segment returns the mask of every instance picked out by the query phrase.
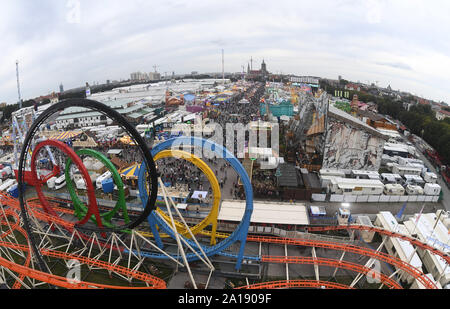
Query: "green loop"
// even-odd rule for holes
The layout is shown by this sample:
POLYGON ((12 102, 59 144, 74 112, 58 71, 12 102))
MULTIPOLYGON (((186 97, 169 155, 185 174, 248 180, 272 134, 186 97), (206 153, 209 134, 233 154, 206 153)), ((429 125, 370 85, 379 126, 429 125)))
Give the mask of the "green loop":
MULTIPOLYGON (((97 151, 90 149, 82 149, 75 152, 79 156, 84 155, 94 157, 105 165, 112 174, 113 179, 118 189, 118 199, 116 204, 114 208, 110 211, 101 215, 104 225, 108 227, 113 227, 111 221, 114 215, 122 208, 124 219, 126 223, 129 223, 129 219, 126 205, 124 187, 121 177, 114 165, 101 153, 97 151)), ((74 203, 75 213, 79 218, 83 218, 87 213, 88 209, 84 204, 78 197, 75 191, 72 180, 70 176, 70 169, 72 162, 69 157, 66 166, 65 171, 66 185, 72 199, 73 205, 74 203)))

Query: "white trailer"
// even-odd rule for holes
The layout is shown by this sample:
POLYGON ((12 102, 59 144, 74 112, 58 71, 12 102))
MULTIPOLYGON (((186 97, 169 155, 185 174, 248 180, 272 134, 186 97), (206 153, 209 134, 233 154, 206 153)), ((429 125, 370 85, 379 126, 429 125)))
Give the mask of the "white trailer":
POLYGON ((17 181, 14 179, 8 179, 4 181, 0 186, 0 191, 5 192, 7 192, 9 188, 17 184, 17 181))
POLYGON ((384 185, 380 180, 360 179, 340 178, 331 179, 331 182, 329 186, 329 190, 331 193, 349 195, 380 195, 383 193, 384 185))
POLYGON ((102 189, 102 182, 107 179, 112 178, 112 175, 110 171, 107 171, 96 179, 96 188, 98 189, 102 189))
POLYGON ((420 176, 422 172, 422 169, 420 168, 407 166, 393 165, 392 170, 393 173, 398 174, 402 176, 407 175, 416 175, 420 176))
POLYGON ((384 154, 383 153, 381 161, 381 165, 386 165, 388 163, 398 163, 398 158, 400 157, 396 156, 391 156, 384 154))
POLYGON ((321 188, 326 188, 324 189, 328 188, 331 183, 331 180, 335 178, 340 178, 342 177, 332 176, 321 176, 320 178, 321 188))
POLYGON ((423 187, 425 185, 425 181, 422 178, 422 177, 415 175, 404 175, 404 179, 405 179, 403 183, 405 185, 410 185, 408 184, 414 185, 418 185, 423 187))
POLYGON ((381 175, 381 179, 385 184, 388 183, 401 183, 403 179, 402 178, 399 174, 386 173, 382 173, 381 175))
MULTIPOLYGON (((73 177, 73 179, 78 190, 86 190, 86 183, 82 175, 80 174, 74 174, 73 177)), ((93 184, 95 183, 96 185, 96 181, 98 177, 98 174, 94 173, 90 173, 90 178, 93 184)))
POLYGON ((425 195, 437 196, 440 194, 441 190, 441 186, 438 184, 434 184, 426 183, 424 187, 424 191, 425 195))
POLYGON ((421 164, 423 167, 424 163, 422 160, 413 158, 404 158, 400 157, 399 159, 398 157, 398 164, 402 166, 405 166, 409 164, 421 164))
POLYGON ((351 174, 352 178, 361 179, 371 179, 378 180, 380 179, 380 175, 378 172, 374 171, 356 170, 352 170, 351 174))
POLYGON ((421 174, 423 178, 426 183, 433 183, 433 184, 437 183, 437 175, 435 173, 431 172, 425 172, 421 174))
POLYGON ((417 185, 407 185, 405 188, 407 195, 423 195, 424 193, 424 189, 421 187, 417 185))
POLYGON ((57 178, 58 177, 54 177, 50 178, 47 182, 47 184, 48 188, 53 190, 55 187, 55 182, 57 178))
POLYGON ((57 178, 56 177, 55 183, 54 190, 58 190, 62 188, 66 185, 66 182, 65 175, 63 175, 61 176, 57 178))
POLYGON ((400 196, 404 195, 405 191, 405 190, 402 185, 398 184, 386 184, 384 188, 384 189, 383 193, 386 195, 396 196, 400 196))
POLYGON ((331 179, 336 178, 344 178, 346 177, 346 173, 345 175, 344 171, 335 169, 321 169, 319 172, 319 176, 322 188, 328 188, 331 183, 331 179))
POLYGON ((335 169, 321 169, 319 172, 319 176, 332 176, 344 178, 346 177, 346 175, 344 171, 335 169))

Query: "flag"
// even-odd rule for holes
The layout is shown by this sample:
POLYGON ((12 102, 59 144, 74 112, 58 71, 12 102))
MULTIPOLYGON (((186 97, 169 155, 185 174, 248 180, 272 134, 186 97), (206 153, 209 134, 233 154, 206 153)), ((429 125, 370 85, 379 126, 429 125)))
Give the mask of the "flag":
POLYGON ((396 216, 397 219, 400 219, 401 218, 406 207, 407 203, 405 202, 398 214, 396 216))
POLYGON ((421 209, 418 216, 417 215, 416 223, 416 225, 419 220, 424 209, 425 205, 426 204, 424 204, 421 209))

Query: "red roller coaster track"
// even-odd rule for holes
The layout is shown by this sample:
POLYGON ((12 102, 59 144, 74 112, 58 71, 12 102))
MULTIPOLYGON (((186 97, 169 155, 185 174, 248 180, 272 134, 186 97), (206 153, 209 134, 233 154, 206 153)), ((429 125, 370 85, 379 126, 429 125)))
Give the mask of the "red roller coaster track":
POLYGON ((377 272, 372 269, 362 265, 345 261, 340 261, 332 259, 324 258, 303 257, 269 256, 262 256, 261 261, 266 263, 301 264, 319 265, 332 267, 336 267, 353 271, 366 275, 370 272, 372 273, 380 279, 380 282, 391 288, 402 289, 401 285, 392 279, 381 273, 377 272))
MULTIPOLYGON (((0 266, 7 268, 19 274, 21 279, 14 284, 13 288, 20 288, 20 282, 25 276, 60 287, 72 289, 103 288, 126 288, 123 287, 84 282, 74 283, 70 283, 67 278, 45 273, 34 269, 29 268, 30 254, 28 254, 25 265, 21 265, 0 257, 0 266)), ((166 288, 165 282, 161 279, 142 272, 129 269, 125 267, 86 257, 53 250, 41 249, 40 252, 45 256, 67 260, 77 260, 86 265, 98 267, 110 271, 116 272, 128 277, 136 279, 150 285, 149 289, 159 289, 166 288)), ((25 231, 17 224, 20 223, 19 215, 10 209, 6 209, 4 214, 13 216, 16 220, 15 225, 10 225, 10 221, 2 220, 2 225, 7 225, 14 229, 1 234, 1 238, 4 238, 13 231, 20 232, 27 240, 28 237, 25 231)), ((29 247, 27 246, 4 241, 0 241, 0 247, 23 251, 29 253, 29 247)))
MULTIPOLYGON (((437 288, 434 282, 413 266, 399 259, 384 253, 367 248, 347 244, 303 239, 297 239, 272 237, 248 236, 248 241, 290 245, 315 247, 349 252, 366 256, 388 263, 401 269, 418 280, 426 287, 430 289, 437 288)), ((146 282, 151 282, 153 288, 165 288, 165 283, 157 278, 108 263, 80 256, 73 255, 62 252, 42 249, 41 253, 47 256, 64 259, 75 259, 86 264, 121 273, 146 282)), ((26 276, 62 287, 73 288, 85 288, 89 287, 102 288, 119 288, 100 284, 82 283, 78 285, 67 284, 67 279, 39 272, 29 268, 29 256, 24 265, 18 265, 6 260, 0 260, 0 265, 7 267, 20 274, 21 281, 26 276)), ((300 257, 288 257, 262 256, 262 262, 275 263, 315 264, 352 270, 364 274, 373 270, 359 264, 322 258, 300 257)), ((373 232, 407 241, 421 248, 426 249, 444 258, 449 262, 450 256, 418 240, 405 235, 391 232, 380 228, 355 225, 335 226, 315 228, 308 228, 309 231, 352 230, 361 230, 373 232)), ((330 288, 350 288, 333 283, 324 284, 319 281, 311 281, 293 280, 268 283, 262 283, 256 286, 271 288, 290 287, 320 287, 324 286, 330 288)), ((28 200, 28 207, 39 220, 48 221, 58 224, 70 230, 74 228, 74 223, 69 222, 42 211, 42 207, 36 198, 28 200)), ((10 224, 11 229, 19 231, 26 236, 25 232, 20 227, 20 217, 13 209, 20 210, 19 202, 8 195, 0 193, 0 200, 11 208, 6 210, 3 216, 9 215, 15 218, 14 223, 3 220, 2 224, 10 224)), ((398 283, 382 274, 377 274, 381 282, 391 288, 402 288, 398 283)), ((20 246, 5 242, 0 242, 0 246, 21 250, 28 252, 28 247, 20 246)), ((59 207, 57 203, 49 202, 54 210, 60 213, 73 214, 72 210, 59 207)), ((13 287, 20 288, 20 283, 18 279, 13 287)), ((0 236, 3 238, 12 231, 7 231, 0 236)))
POLYGON ((235 289, 275 289, 296 288, 317 288, 340 289, 355 289, 349 286, 337 283, 329 282, 325 281, 305 280, 287 280, 283 281, 266 282, 244 286, 235 289))
POLYGON ((285 238, 267 237, 249 236, 247 240, 258 242, 280 244, 285 244, 299 246, 315 247, 349 252, 370 257, 397 267, 403 270, 421 282, 425 286, 430 289, 435 289, 437 288, 433 281, 417 268, 397 258, 384 253, 367 248, 351 245, 339 243, 307 240, 303 239, 293 239, 285 238))

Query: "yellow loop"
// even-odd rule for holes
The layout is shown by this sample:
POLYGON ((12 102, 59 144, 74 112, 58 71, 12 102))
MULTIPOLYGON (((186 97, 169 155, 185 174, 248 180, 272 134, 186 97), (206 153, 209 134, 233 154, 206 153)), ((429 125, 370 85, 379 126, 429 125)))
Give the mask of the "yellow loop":
MULTIPOLYGON (((190 153, 178 150, 166 150, 157 154, 154 158, 155 162, 163 158, 174 157, 178 159, 183 159, 190 162, 200 169, 205 174, 209 181, 212 189, 213 198, 212 209, 206 218, 198 224, 190 228, 193 235, 197 235, 210 225, 212 225, 212 231, 210 232, 211 238, 211 245, 216 245, 216 240, 217 220, 221 198, 221 190, 216 176, 209 166, 206 163, 196 156, 190 153)), ((190 233, 182 223, 175 221, 176 226, 179 233, 188 238, 190 238, 190 233)), ((169 216, 164 213, 161 209, 157 208, 157 210, 166 220, 170 220, 169 216)))

